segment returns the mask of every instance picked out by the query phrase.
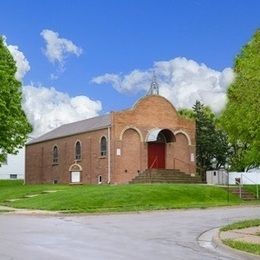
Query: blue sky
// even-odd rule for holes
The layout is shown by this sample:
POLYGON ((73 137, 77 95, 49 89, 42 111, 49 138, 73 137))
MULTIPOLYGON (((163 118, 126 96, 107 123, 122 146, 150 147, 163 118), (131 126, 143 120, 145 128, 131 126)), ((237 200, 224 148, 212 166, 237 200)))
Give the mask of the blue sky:
MULTIPOLYGON (((57 92, 68 93, 69 97, 84 95, 93 100, 100 100, 103 109, 98 111, 98 114, 130 107, 138 97, 144 95, 149 83, 150 71, 155 70, 164 95, 178 106, 189 106, 193 100, 177 91, 182 82, 181 76, 176 81, 177 75, 184 74, 184 79, 189 78, 190 72, 195 70, 200 74, 201 63, 205 64, 203 75, 209 72, 213 73, 210 77, 216 77, 215 81, 222 81, 222 71, 232 66, 234 58, 241 48, 252 36, 256 29, 260 27, 260 1, 256 0, 177 0, 130 0, 98 0, 86 1, 72 0, 18 1, 10 0, 1 2, 0 33, 7 37, 7 44, 16 45, 30 63, 30 69, 23 78, 23 85, 48 88, 53 87, 57 92), (72 53, 67 53, 62 65, 57 61, 52 63, 45 54, 46 43, 40 33, 45 29, 58 33, 59 37, 70 41, 82 51, 78 56, 72 53), (170 70, 175 76, 165 81, 166 71, 170 70), (177 69, 187 65, 188 69, 184 72, 177 69), (181 56, 186 60, 173 60, 181 56), (167 64, 154 64, 164 60, 167 64), (110 75, 95 80, 106 73, 110 75), (51 74, 56 74, 56 79, 51 79, 51 74), (134 70, 138 72, 131 75, 134 70)), ((196 92, 206 104, 208 96, 210 105, 214 101, 205 91, 200 95, 199 88, 194 82, 202 85, 206 76, 201 77, 192 75, 189 82, 184 84, 191 96, 196 92)), ((225 84, 220 82, 218 87, 212 80, 214 88, 223 88, 215 92, 219 94, 222 90, 222 97, 231 76, 224 73, 225 84)), ((207 89, 207 93, 212 90, 207 89)))

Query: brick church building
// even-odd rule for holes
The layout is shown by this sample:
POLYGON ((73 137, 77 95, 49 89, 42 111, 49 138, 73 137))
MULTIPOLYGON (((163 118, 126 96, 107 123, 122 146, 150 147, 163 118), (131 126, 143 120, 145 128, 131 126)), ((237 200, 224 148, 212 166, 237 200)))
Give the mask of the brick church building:
POLYGON ((63 125, 29 142, 26 147, 25 183, 86 183, 90 184, 105 183, 128 183, 148 169, 178 169, 190 176, 194 175, 196 170, 195 153, 195 122, 179 116, 173 105, 165 98, 159 95, 158 84, 154 80, 147 95, 137 101, 132 108, 68 124, 63 125))

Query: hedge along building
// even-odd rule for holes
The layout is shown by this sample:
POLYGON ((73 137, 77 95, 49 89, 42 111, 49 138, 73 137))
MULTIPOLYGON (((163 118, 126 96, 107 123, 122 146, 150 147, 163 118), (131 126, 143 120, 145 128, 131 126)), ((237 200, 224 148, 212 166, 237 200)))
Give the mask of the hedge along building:
POLYGON ((194 174, 196 169, 195 156, 195 122, 179 116, 173 105, 166 99, 159 95, 158 85, 154 79, 146 96, 137 101, 131 109, 116 112, 68 124, 63 125, 38 138, 31 141, 26 145, 26 170, 25 179, 26 183, 88 183, 92 184, 101 183, 127 183, 147 169, 153 168, 158 169, 179 169, 188 174, 194 174))

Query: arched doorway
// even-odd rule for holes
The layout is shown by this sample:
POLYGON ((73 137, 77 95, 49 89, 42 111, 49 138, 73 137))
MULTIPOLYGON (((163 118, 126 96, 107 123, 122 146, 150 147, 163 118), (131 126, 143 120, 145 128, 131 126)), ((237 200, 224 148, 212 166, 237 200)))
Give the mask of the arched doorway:
POLYGON ((165 169, 166 153, 166 143, 172 142, 176 141, 173 133, 168 129, 152 129, 148 134, 147 138, 148 146, 148 168, 163 169, 165 169))

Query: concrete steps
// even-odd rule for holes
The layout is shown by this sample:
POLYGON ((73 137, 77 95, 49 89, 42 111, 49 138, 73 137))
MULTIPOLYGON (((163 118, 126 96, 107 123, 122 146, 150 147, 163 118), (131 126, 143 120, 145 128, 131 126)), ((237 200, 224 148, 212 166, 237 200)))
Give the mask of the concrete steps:
POLYGON ((137 183, 192 183, 203 183, 200 177, 196 176, 192 176, 181 171, 177 169, 148 169, 143 172, 142 172, 131 181, 129 182, 130 184, 137 183))
MULTIPOLYGON (((253 200, 257 200, 256 199, 255 195, 250 192, 249 192, 242 187, 241 188, 241 199, 249 201, 253 200)), ((229 189, 231 193, 236 195, 240 197, 240 191, 239 187, 235 186, 236 187, 231 186, 230 188, 229 186, 229 189)))

